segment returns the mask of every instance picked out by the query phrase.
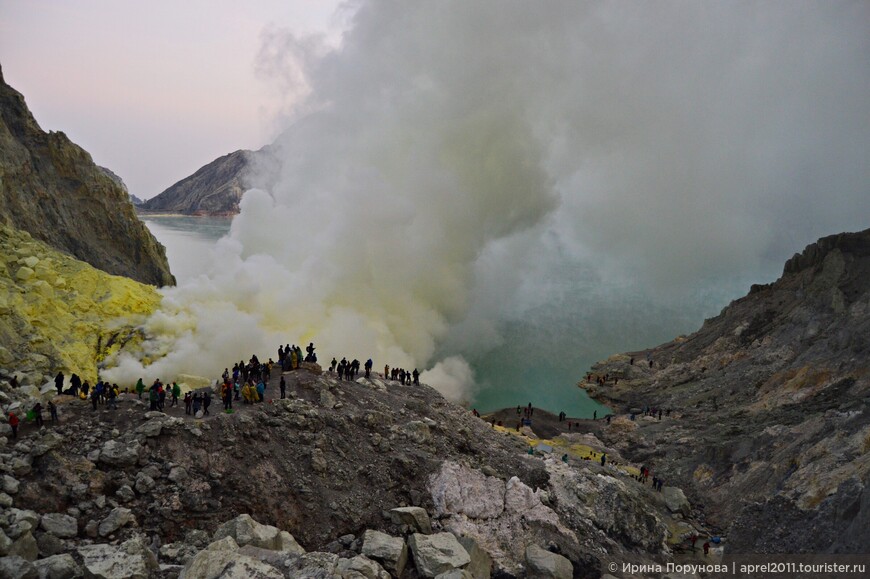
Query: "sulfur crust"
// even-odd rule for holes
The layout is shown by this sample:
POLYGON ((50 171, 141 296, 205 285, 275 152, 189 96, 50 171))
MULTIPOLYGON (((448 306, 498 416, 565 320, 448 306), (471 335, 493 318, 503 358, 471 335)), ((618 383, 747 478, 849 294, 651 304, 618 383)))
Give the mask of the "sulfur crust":
POLYGON ((28 233, 0 224, 0 345, 0 366, 8 372, 41 373, 50 377, 60 369, 68 376, 73 372, 92 383, 97 379, 98 364, 109 355, 116 353, 123 345, 142 340, 137 327, 160 305, 161 296, 156 288, 122 277, 108 274, 32 238, 28 233))

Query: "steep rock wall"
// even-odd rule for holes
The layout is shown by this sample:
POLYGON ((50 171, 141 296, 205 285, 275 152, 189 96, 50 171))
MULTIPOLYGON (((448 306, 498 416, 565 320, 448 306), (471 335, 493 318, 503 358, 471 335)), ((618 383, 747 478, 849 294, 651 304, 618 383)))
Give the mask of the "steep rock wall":
POLYGON ((108 273, 126 276, 141 282, 159 286, 174 285, 175 280, 170 272, 164 249, 137 217, 126 190, 94 163, 90 155, 72 142, 61 132, 43 132, 27 107, 23 96, 5 83, 0 68, 0 222, 21 230, 108 273))

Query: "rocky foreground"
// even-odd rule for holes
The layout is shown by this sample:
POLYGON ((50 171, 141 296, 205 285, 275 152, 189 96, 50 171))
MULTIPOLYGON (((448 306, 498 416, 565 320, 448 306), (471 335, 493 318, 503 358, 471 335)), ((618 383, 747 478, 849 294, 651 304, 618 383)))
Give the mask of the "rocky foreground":
POLYGON ((378 379, 341 382, 315 367, 285 373, 289 398, 278 400, 278 376, 273 376, 263 404, 245 405, 237 400, 233 413, 224 413, 216 397, 208 416, 196 420, 177 407, 154 413, 133 394, 124 394, 116 411, 59 395, 60 424, 22 424, 18 439, 0 438, 0 530, 0 575, 15 577, 369 577, 598 577, 611 560, 643 562, 657 556, 671 557, 691 532, 704 532, 679 489, 668 487, 660 494, 630 477, 637 469, 590 434, 570 433, 546 441, 559 449, 545 452, 531 429, 518 432, 495 427, 448 402, 428 386, 407 386, 378 379), (609 452, 610 462, 602 468, 599 453, 609 452), (529 455, 530 443, 540 450, 529 455))
POLYGON ((694 504, 704 504, 708 522, 728 535, 729 551, 757 553, 866 553, 870 539, 870 230, 825 237, 786 263, 782 277, 772 285, 754 286, 747 296, 732 303, 696 333, 652 349, 615 356, 594 367, 592 380, 581 384, 592 396, 622 413, 635 413, 637 419, 627 431, 603 431, 601 440, 620 449, 630 459, 651 464, 684 489, 694 504), (662 421, 642 414, 645 407, 673 408, 673 420, 662 421), (596 384, 597 377, 609 375, 605 385, 596 384))

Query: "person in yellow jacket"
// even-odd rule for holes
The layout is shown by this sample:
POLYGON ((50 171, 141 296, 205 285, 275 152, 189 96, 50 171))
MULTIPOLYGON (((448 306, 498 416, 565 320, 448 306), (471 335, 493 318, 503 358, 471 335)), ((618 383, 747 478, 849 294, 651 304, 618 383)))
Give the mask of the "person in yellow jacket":
POLYGON ((296 353, 295 349, 291 351, 291 356, 290 354, 291 364, 291 369, 297 369, 298 367, 297 353, 296 353))
POLYGON ((249 383, 246 382, 242 388, 241 392, 245 403, 253 403, 253 392, 252 394, 253 389, 250 387, 249 383))

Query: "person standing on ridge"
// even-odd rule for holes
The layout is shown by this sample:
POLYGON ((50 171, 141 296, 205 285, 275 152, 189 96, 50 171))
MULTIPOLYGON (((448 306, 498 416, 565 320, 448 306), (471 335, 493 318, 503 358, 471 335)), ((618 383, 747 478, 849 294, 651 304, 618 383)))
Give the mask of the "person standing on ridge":
POLYGON ((286 382, 284 376, 282 376, 280 380, 279 386, 280 388, 280 398, 285 400, 286 396, 286 382))
POLYGON ((419 371, 415 368, 412 373, 413 377, 413 381, 414 385, 418 385, 420 384, 419 379, 419 371))
POLYGON ((370 373, 373 365, 373 361, 370 357, 366 362, 364 366, 365 372, 365 377, 366 379, 370 378, 370 373))
POLYGON ((170 406, 178 406, 178 399, 181 393, 180 387, 177 382, 173 382, 172 389, 172 400, 170 406))
POLYGON ((18 417, 14 413, 10 411, 8 414, 8 422, 12 430, 13 439, 17 439, 17 434, 18 426, 20 421, 18 417))
POLYGON ((64 381, 64 375, 60 370, 55 378, 55 385, 58 395, 62 394, 63 385, 64 381))

